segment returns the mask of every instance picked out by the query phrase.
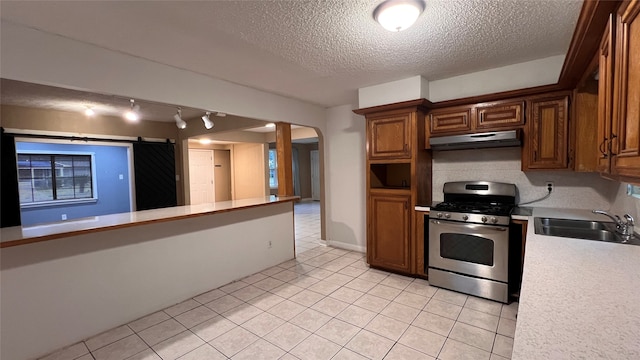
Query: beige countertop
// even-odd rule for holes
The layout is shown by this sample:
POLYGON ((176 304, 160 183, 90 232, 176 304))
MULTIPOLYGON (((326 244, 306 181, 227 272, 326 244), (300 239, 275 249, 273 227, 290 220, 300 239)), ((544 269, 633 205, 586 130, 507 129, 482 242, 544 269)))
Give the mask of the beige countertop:
POLYGON ((606 217, 594 214, 587 210, 535 208, 528 224, 524 269, 512 359, 640 359, 640 305, 640 246, 538 235, 534 231, 534 217, 546 217, 609 221, 606 217))
POLYGON ((268 196, 268 197, 245 199, 202 204, 172 207, 134 212, 114 214, 90 217, 60 222, 29 226, 24 226, 9 227, 0 229, 0 248, 23 245, 36 242, 45 241, 87 233, 141 225, 156 222, 179 220, 191 217, 207 215, 278 203, 299 200, 298 196, 284 197, 268 196))

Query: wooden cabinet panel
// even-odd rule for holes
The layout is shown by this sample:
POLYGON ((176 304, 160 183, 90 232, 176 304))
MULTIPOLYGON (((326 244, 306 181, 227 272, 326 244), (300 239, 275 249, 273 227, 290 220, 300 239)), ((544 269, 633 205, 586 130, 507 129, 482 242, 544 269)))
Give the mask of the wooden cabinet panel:
POLYGON ((370 159, 407 158, 411 158, 411 113, 368 119, 368 153, 370 159))
POLYGON ((428 237, 428 226, 429 224, 428 219, 429 211, 415 211, 415 232, 414 242, 412 248, 414 249, 413 253, 414 257, 413 261, 414 267, 413 273, 422 277, 427 277, 426 265, 428 265, 428 245, 426 242, 426 237, 428 237))
POLYGON ((616 53, 616 80, 614 92, 614 100, 615 104, 613 118, 619 121, 617 128, 619 129, 618 141, 614 148, 615 155, 614 162, 614 172, 619 175, 626 176, 640 177, 640 15, 640 0, 624 2, 618 12, 618 19, 616 53))
POLYGON ((556 98, 543 98, 529 101, 529 122, 527 128, 525 152, 527 152, 527 156, 523 160, 523 170, 542 169, 566 169, 568 164, 568 95, 556 98))
POLYGON ((411 250, 410 242, 411 232, 411 196, 409 192, 395 194, 388 192, 375 194, 372 190, 369 197, 368 220, 368 238, 367 251, 368 261, 370 265, 396 270, 408 273, 412 270, 410 258, 411 250))
POLYGON ((513 128, 524 124, 524 118, 523 114, 524 104, 521 100, 520 102, 508 103, 499 103, 491 105, 476 107, 477 121, 476 128, 484 130, 507 128, 513 128))
POLYGON ((430 135, 439 134, 463 132, 467 132, 471 130, 471 107, 465 107, 461 108, 460 107, 437 111, 430 112, 430 135))
POLYGON ((614 51, 615 26, 613 16, 611 16, 608 24, 600 44, 599 53, 598 106, 597 143, 598 148, 597 163, 597 171, 609 174, 612 154, 612 139, 618 136, 616 127, 612 125, 614 72, 614 51))

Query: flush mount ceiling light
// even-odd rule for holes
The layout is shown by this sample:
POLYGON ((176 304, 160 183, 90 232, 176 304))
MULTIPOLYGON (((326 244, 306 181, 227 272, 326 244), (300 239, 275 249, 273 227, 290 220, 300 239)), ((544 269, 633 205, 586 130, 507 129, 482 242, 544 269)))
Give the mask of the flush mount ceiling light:
POLYGON ((206 129, 211 129, 214 125, 213 121, 210 120, 210 116, 211 112, 206 112, 201 118, 203 121, 206 129))
POLYGON ((124 117, 128 120, 133 122, 137 122, 140 118, 139 114, 140 106, 136 104, 134 99, 130 99, 130 108, 129 110, 125 112, 124 117))
POLYGON ((181 118, 181 108, 179 108, 178 107, 177 112, 174 116, 174 119, 176 123, 176 126, 180 129, 184 129, 187 127, 187 123, 181 118))
POLYGON ((207 145, 213 142, 209 139, 203 138, 199 140, 199 143, 203 145, 207 145))
POLYGON ((376 7, 373 13, 374 19, 385 29, 396 32, 404 30, 413 25, 424 9, 425 5, 422 0, 386 0, 376 7))
POLYGON ((216 116, 221 117, 226 117, 227 115, 227 114, 222 112, 218 112, 217 111, 216 116))
POLYGON ((95 111, 92 108, 88 107, 87 107, 84 112, 84 114, 88 117, 92 117, 95 115, 95 111))
POLYGON ((264 126, 267 128, 275 128, 276 125, 273 123, 269 123, 264 126))

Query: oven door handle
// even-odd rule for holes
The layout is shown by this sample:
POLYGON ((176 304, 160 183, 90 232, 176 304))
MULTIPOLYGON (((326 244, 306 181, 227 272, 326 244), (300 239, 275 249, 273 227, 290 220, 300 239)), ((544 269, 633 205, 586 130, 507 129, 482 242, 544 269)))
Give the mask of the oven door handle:
POLYGON ((473 229, 492 230, 499 232, 504 232, 508 230, 508 227, 497 227, 489 225, 476 224, 464 223, 456 223, 448 222, 437 220, 431 220, 430 222, 437 225, 441 226, 445 226, 456 228, 473 229))

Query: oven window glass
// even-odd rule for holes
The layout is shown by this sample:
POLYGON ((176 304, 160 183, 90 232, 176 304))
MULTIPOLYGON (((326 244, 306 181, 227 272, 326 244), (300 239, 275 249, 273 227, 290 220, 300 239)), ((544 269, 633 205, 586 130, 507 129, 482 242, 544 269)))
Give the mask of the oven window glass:
POLYGON ((441 257, 450 259, 490 266, 494 265, 494 242, 489 239, 471 235, 451 233, 442 233, 440 236, 440 249, 441 257))

